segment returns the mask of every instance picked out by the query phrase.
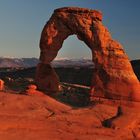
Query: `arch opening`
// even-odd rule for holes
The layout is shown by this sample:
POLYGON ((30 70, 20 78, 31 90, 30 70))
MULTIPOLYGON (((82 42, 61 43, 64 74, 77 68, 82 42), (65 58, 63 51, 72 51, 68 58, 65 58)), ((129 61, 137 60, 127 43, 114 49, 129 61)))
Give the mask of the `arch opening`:
POLYGON ((57 56, 56 57, 52 62, 52 66, 57 69, 56 70, 56 71, 59 76, 61 82, 65 82, 73 84, 78 84, 87 86, 91 86, 90 85, 92 74, 92 70, 94 66, 93 62, 92 61, 92 55, 91 51, 84 42, 78 39, 76 35, 72 35, 65 39, 64 42, 61 48, 58 52, 57 56), (63 71, 65 72, 62 72, 63 71))
POLYGON ((71 35, 67 37, 64 41, 61 48, 58 52, 57 56, 56 56, 55 60, 64 59, 82 59, 82 58, 86 59, 90 59, 92 60, 91 54, 91 50, 89 48, 84 42, 84 41, 78 39, 76 35, 71 35))
POLYGON ((89 92, 91 83, 93 68, 92 55, 91 51, 84 42, 78 39, 76 35, 69 35, 64 41, 61 48, 58 52, 57 56, 56 57, 52 62, 52 66, 55 70, 57 74, 59 77, 60 83, 59 88, 60 86, 60 90, 58 93, 55 97, 56 98, 65 103, 69 104, 73 106, 85 106, 89 104, 89 92))

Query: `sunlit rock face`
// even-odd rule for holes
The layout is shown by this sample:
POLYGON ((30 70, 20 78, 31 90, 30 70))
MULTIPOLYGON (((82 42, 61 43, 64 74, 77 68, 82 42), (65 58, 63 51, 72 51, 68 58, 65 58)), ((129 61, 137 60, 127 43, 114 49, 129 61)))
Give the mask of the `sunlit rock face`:
POLYGON ((4 90, 4 82, 1 78, 0 81, 0 91, 4 90))
POLYGON ((71 7, 66 7, 64 8, 56 9, 50 19, 46 24, 42 32, 40 42, 40 47, 41 51, 40 58, 40 62, 37 68, 36 81, 39 89, 44 90, 57 92, 59 84, 59 79, 55 72, 50 64, 54 59, 57 55, 58 51, 60 50, 65 39, 69 36, 75 34, 81 40, 85 42, 85 43, 90 49, 92 53, 92 61, 94 62, 95 66, 92 79, 91 86, 95 90, 90 90, 95 92, 90 94, 94 96, 102 96, 108 98, 134 100, 140 101, 140 85, 138 80, 133 71, 130 63, 128 58, 121 45, 121 44, 114 40, 112 38, 107 28, 103 25, 102 20, 102 13, 98 11, 83 8, 71 7))

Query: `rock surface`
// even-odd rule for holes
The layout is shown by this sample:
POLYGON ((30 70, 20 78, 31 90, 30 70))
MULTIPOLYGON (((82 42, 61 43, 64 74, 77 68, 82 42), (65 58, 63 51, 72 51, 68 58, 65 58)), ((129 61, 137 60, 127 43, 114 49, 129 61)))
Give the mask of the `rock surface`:
POLYGON ((0 81, 0 91, 4 89, 4 82, 1 78, 0 81))
POLYGON ((45 95, 43 93, 37 90, 37 86, 32 84, 30 85, 28 85, 27 90, 26 89, 25 94, 30 95, 36 95, 34 96, 38 95, 40 96, 45 95))
POLYGON ((64 8, 56 9, 52 16, 43 29, 40 41, 40 47, 41 51, 40 58, 40 62, 37 69, 36 80, 39 89, 43 90, 58 91, 59 79, 54 71, 51 67, 51 63, 57 55, 58 51, 60 50, 65 39, 69 36, 75 34, 80 40, 84 41, 87 46, 91 49, 92 55, 92 60, 95 65, 95 70, 92 78, 91 87, 94 87, 94 92, 92 95, 98 96, 102 96, 108 98, 122 99, 140 101, 140 85, 138 80, 134 73, 131 65, 128 58, 121 45, 121 44, 114 40, 112 38, 108 30, 102 23, 102 15, 99 11, 82 8, 72 7, 66 7, 64 8))
POLYGON ((124 103, 121 101, 124 114, 120 117, 112 121, 113 128, 107 128, 103 126, 101 122, 107 119, 111 118, 116 115, 117 107, 120 101, 102 100, 99 104, 97 101, 95 105, 84 108, 74 108, 60 102, 48 96, 31 96, 15 94, 12 94, 0 92, 0 140, 133 140, 140 139, 140 133, 139 129, 140 123, 140 113, 139 111, 140 103, 134 104, 131 102, 134 107, 128 105, 128 102, 124 103))
POLYGON ((35 90, 37 89, 37 86, 32 84, 28 86, 28 89, 35 90))

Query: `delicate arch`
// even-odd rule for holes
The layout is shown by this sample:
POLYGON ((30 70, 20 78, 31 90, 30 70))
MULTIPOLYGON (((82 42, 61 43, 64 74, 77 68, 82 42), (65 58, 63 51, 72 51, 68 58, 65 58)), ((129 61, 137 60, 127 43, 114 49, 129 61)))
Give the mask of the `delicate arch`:
POLYGON ((57 92, 59 84, 59 79, 57 75, 53 69, 50 64, 54 59, 56 57, 59 50, 62 46, 64 40, 69 36, 73 34, 77 35, 78 39, 84 41, 87 46, 91 49, 92 55, 92 60, 95 65, 95 70, 93 74, 91 88, 94 88, 91 93, 91 95, 101 96, 109 98, 140 100, 140 85, 138 80, 134 73, 128 58, 120 44, 112 39, 110 34, 107 29, 102 23, 102 14, 98 11, 82 8, 68 7, 56 9, 50 19, 45 26, 42 32, 40 42, 40 47, 41 51, 40 58, 40 63, 38 64, 36 76, 36 81, 39 89, 44 90, 51 92, 57 92))

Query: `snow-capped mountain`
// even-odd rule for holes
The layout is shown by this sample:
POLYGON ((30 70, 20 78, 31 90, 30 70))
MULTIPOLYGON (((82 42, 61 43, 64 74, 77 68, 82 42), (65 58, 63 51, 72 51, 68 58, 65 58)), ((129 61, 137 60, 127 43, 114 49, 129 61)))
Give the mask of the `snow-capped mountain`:
POLYGON ((79 59, 57 59, 52 62, 52 66, 57 67, 93 67, 94 65, 92 61, 89 59, 81 58, 79 59))
POLYGON ((36 66, 39 61, 37 58, 8 58, 0 57, 0 68, 5 67, 5 68, 8 67, 14 67, 12 68, 21 67, 32 67, 36 66))
MULTIPOLYGON (((35 67, 39 62, 40 61, 36 58, 10 58, 0 57, 0 68, 6 67, 8 68, 12 67, 14 68, 23 67, 27 68, 28 67, 35 67)), ((57 68, 58 67, 70 68, 77 67, 84 67, 93 68, 94 66, 93 62, 89 59, 84 58, 76 59, 62 58, 58 58, 60 59, 56 59, 52 62, 52 66, 57 68)), ((140 66, 139 63, 140 65, 140 60, 134 60, 130 62, 132 63, 131 64, 135 66, 136 64, 138 68, 140 66)))
MULTIPOLYGON (((0 57, 0 65, 1 69, 3 67, 32 67, 36 66, 39 62, 40 61, 36 58, 8 58, 0 57)), ((52 62, 52 66, 55 67, 93 67, 93 64, 91 60, 83 58, 79 59, 72 59, 64 58, 62 59, 57 59, 52 62)))

